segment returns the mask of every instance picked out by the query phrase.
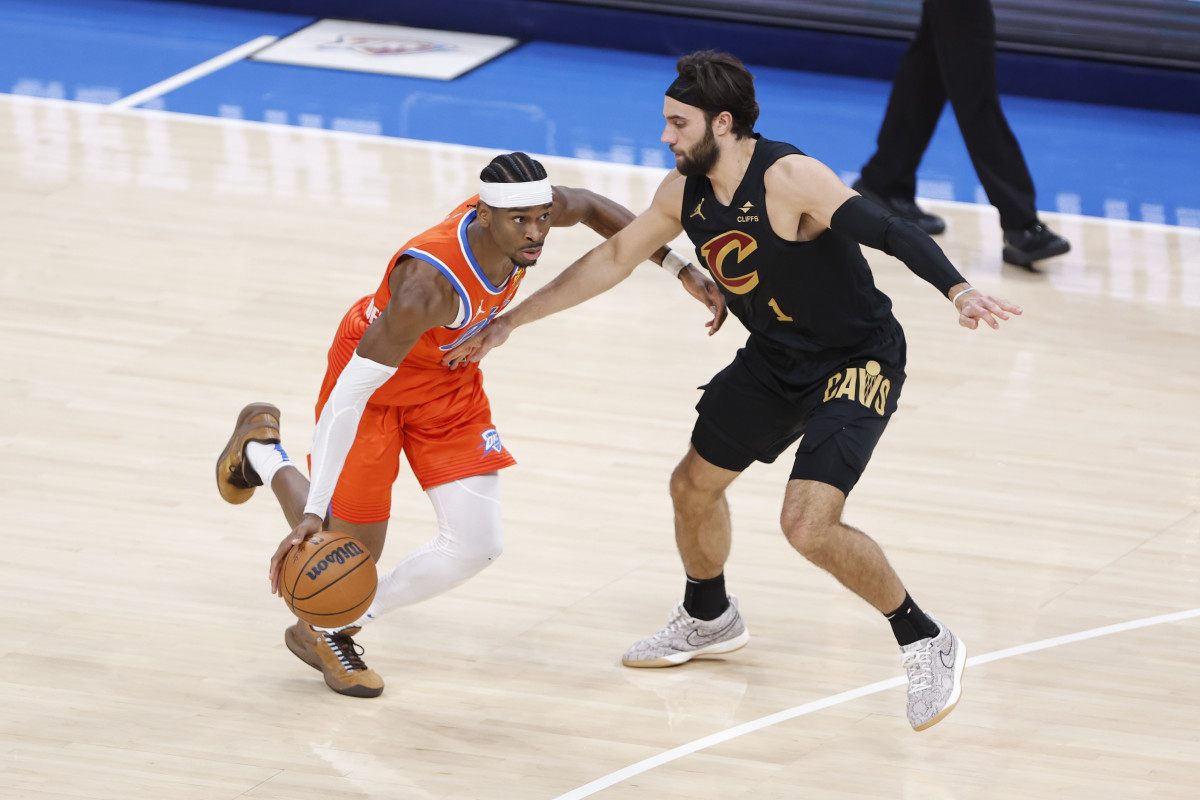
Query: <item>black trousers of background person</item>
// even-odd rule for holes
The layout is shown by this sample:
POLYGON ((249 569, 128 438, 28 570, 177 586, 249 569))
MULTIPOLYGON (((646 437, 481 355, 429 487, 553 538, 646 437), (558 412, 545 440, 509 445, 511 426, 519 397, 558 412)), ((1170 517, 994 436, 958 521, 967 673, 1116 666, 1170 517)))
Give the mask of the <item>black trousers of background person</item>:
POLYGON ((1033 181, 1018 143, 1000 107, 995 68, 995 19, 990 0, 924 0, 919 28, 901 62, 877 139, 877 151, 862 170, 862 181, 868 188, 887 196, 915 197, 916 171, 948 98, 974 167, 990 202, 998 209, 1003 229, 1025 228, 1037 221, 1033 181))

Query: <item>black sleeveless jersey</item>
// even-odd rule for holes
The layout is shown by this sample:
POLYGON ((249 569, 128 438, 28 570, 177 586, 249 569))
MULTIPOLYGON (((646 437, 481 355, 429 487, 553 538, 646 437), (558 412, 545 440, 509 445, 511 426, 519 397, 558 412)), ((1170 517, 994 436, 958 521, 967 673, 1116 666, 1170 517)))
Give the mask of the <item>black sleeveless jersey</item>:
POLYGON ((871 273, 857 241, 829 229, 810 242, 792 242, 775 234, 767 217, 764 178, 765 171, 783 156, 803 153, 792 145, 756 137, 756 145, 748 168, 728 207, 719 204, 707 175, 686 178, 681 221, 700 258, 724 293, 729 309, 753 335, 762 337, 778 347, 811 352, 858 345, 894 323, 890 299, 875 287, 871 273))

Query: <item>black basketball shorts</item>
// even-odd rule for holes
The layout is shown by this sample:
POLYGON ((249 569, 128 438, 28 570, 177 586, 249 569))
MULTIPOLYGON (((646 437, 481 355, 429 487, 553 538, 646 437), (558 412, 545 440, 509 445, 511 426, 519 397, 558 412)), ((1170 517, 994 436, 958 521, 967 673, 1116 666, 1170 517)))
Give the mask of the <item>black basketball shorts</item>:
POLYGON ((692 444, 703 459, 721 468, 740 472, 756 461, 771 463, 799 438, 791 479, 819 481, 834 486, 848 495, 860 478, 896 406, 905 378, 906 347, 903 332, 897 324, 862 345, 842 350, 813 353, 781 350, 753 334, 731 363, 702 388, 704 392, 696 407, 699 414, 692 436, 692 444))

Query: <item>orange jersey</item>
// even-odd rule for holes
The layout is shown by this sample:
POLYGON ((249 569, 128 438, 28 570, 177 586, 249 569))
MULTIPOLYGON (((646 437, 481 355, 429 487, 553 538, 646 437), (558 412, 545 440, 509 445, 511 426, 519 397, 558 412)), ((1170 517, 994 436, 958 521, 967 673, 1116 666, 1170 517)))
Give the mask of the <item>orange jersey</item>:
MULTIPOLYGON (((376 293, 358 302, 343 321, 339 335, 342 345, 336 359, 344 366, 367 325, 379 316, 391 298, 389 282, 392 271, 408 258, 417 259, 434 267, 453 287, 458 297, 459 311, 453 323, 425 331, 400 365, 395 375, 372 395, 371 403, 392 405, 408 405, 438 398, 480 379, 478 363, 451 371, 441 362, 446 353, 481 332, 512 300, 524 275, 524 268, 516 268, 500 286, 493 285, 471 252, 466 231, 476 215, 477 196, 473 196, 456 208, 445 220, 410 240, 392 258, 376 293)), ((336 355, 331 351, 331 363, 336 355)))

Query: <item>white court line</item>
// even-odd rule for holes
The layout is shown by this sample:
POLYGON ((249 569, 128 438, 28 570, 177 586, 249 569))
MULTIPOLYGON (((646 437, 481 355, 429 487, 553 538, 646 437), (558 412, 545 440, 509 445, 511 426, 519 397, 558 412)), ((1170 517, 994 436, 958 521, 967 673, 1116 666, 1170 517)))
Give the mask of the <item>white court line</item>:
MULTIPOLYGON (((623 768, 555 798, 554 800, 580 800, 630 778, 685 756, 782 722, 903 685, 907 678, 897 677, 873 683, 760 718, 694 741, 623 768)), ((1200 617, 1200 608, 1182 611, 1105 626, 1016 646, 969 658, 966 666, 976 666, 1077 642, 1165 623, 1200 617)))
POLYGON ((166 79, 108 104, 108 108, 117 109, 128 109, 180 87, 238 61, 276 41, 278 37, 265 34, 166 79))
MULTIPOLYGON (((0 92, 0 99, 23 103, 68 106, 84 111, 100 109, 141 116, 158 116, 212 125, 271 130, 287 130, 299 136, 365 141, 406 146, 421 146, 431 150, 476 152, 490 157, 502 148, 447 143, 380 134, 307 127, 290 124, 213 116, 198 113, 128 107, 124 104, 135 95, 102 106, 75 100, 0 92)), ((1051 211, 1043 211, 1049 218, 1159 231, 1189 238, 1200 237, 1200 228, 1181 225, 1051 211)), ((530 152, 531 156, 543 162, 575 163, 587 165, 591 169, 600 169, 618 172, 643 172, 661 179, 667 168, 530 152)), ((921 199, 932 207, 951 206, 971 209, 979 213, 991 213, 991 206, 966 201, 921 199)), ((136 102, 146 102, 144 97, 136 102)))

